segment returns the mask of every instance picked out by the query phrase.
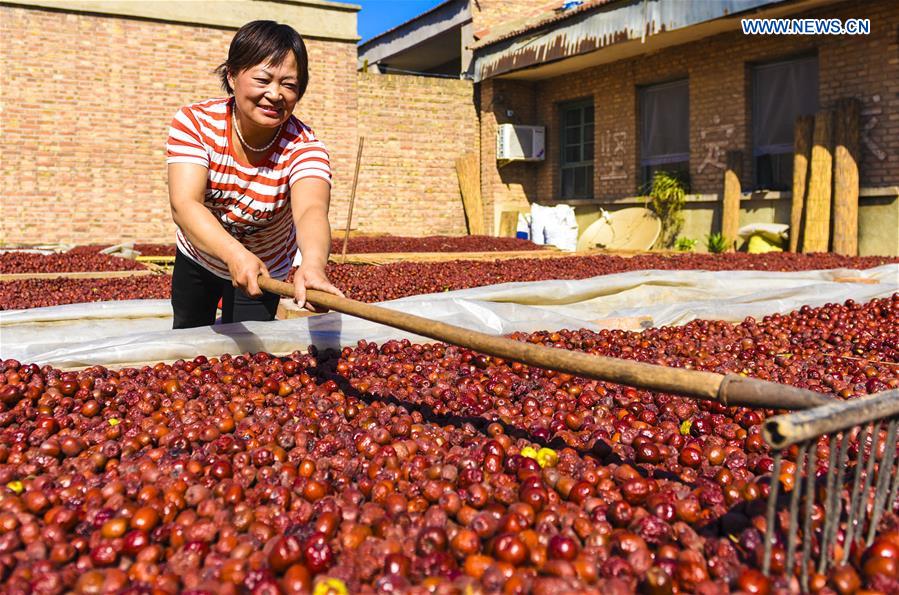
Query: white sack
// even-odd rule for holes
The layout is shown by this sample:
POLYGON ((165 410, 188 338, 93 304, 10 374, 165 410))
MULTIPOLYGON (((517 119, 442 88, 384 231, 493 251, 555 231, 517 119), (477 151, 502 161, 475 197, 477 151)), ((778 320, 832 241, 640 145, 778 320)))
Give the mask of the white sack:
POLYGON ((545 228, 549 215, 549 208, 536 204, 531 204, 530 223, 530 239, 534 244, 542 245, 546 245, 545 228))
POLYGON ((524 213, 519 213, 518 216, 516 231, 516 237, 520 239, 530 239, 531 215, 524 213))
POLYGON ((531 231, 532 241, 538 244, 554 245, 562 250, 575 251, 577 247, 578 229, 573 207, 562 204, 551 207, 546 207, 536 204, 531 204, 531 231))
POLYGON ((738 238, 745 241, 753 235, 758 234, 772 242, 778 242, 786 240, 788 236, 789 225, 785 224, 767 223, 753 223, 741 227, 738 231, 738 238))
POLYGON ((575 251, 577 247, 578 231, 578 227, 575 216, 574 209, 567 205, 555 205, 555 219, 554 224, 546 227, 546 237, 547 243, 555 246, 564 251, 575 251))

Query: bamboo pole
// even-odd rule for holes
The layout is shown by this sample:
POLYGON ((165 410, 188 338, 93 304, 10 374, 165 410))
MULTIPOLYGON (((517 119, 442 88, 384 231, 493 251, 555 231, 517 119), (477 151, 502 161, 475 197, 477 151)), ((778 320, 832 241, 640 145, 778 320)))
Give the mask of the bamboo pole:
POLYGON ((799 116, 796 121, 794 128, 794 148, 792 194, 792 199, 789 238, 789 252, 797 252, 799 248, 799 242, 802 232, 803 214, 810 157, 814 120, 814 116, 799 116))
POLYGON ((358 148, 353 181, 349 206, 345 234, 342 249, 342 259, 345 264, 353 211, 359 172, 364 141, 364 136, 360 136, 358 148))
MULTIPOLYGON (((710 372, 668 367, 542 346, 487 334, 311 289, 307 293, 307 301, 318 307, 326 308, 508 360, 596 379, 642 388, 687 395, 728 405, 784 409, 803 409, 831 402, 831 398, 816 392, 732 374, 726 376, 710 372)), ((293 285, 260 275, 258 282, 262 289, 287 297, 293 296, 293 285)))
POLYGON ((837 101, 834 136, 834 200, 833 247, 835 253, 850 256, 856 256, 858 251, 859 148, 859 130, 861 106, 859 100, 854 98, 848 98, 837 101))
POLYGON ((728 151, 726 157, 726 168, 724 176, 722 219, 722 235, 727 243, 727 252, 734 252, 738 235, 741 191, 740 179, 742 171, 742 151, 728 151))
POLYGON ((811 162, 807 201, 805 210, 806 220, 802 249, 803 253, 827 252, 829 247, 832 187, 832 143, 833 111, 823 110, 816 113, 811 154, 811 162))

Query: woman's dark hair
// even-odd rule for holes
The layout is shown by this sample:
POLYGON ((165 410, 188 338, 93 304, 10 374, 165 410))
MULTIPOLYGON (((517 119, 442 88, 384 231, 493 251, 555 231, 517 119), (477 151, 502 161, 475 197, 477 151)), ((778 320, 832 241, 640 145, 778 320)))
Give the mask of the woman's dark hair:
POLYGON ((257 20, 246 24, 237 31, 230 45, 227 60, 214 71, 219 75, 223 88, 229 95, 234 93, 228 81, 228 76, 236 74, 264 62, 279 65, 290 50, 295 54, 298 70, 298 98, 302 98, 308 84, 308 58, 305 45, 299 33, 288 25, 268 20, 257 20))

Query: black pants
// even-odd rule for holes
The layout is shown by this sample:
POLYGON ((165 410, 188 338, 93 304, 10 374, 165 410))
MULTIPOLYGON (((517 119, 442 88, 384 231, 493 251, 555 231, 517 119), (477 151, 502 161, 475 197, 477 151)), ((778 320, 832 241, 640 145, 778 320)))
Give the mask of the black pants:
POLYGON ((251 298, 241 290, 233 287, 231 281, 222 279, 192 261, 178 250, 176 254, 172 282, 172 295, 171 300, 174 316, 173 328, 178 329, 214 325, 219 298, 222 300, 222 323, 250 321, 270 321, 274 319, 279 301, 279 295, 266 292, 259 298, 251 298))

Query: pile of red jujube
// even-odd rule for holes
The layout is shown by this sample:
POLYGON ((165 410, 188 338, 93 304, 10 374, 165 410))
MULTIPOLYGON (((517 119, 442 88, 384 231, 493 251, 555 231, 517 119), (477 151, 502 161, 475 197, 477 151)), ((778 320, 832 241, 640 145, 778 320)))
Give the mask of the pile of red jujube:
MULTIPOLYGON (((539 250, 543 247, 527 240, 512 238, 485 236, 436 236, 414 237, 385 235, 381 236, 351 236, 347 248, 349 254, 404 252, 486 252, 539 250)), ((175 256, 176 248, 175 244, 135 244, 134 249, 145 256, 175 256)), ((332 254, 341 254, 343 249, 343 237, 333 239, 331 245, 332 254)), ((96 252, 106 246, 78 246, 73 252, 96 252)))
MULTIPOLYGON (((808 255, 784 253, 756 254, 737 254, 717 255, 682 255, 648 254, 627 258, 609 255, 536 259, 520 259, 485 261, 453 261, 437 263, 420 263, 414 262, 379 265, 329 264, 327 271, 329 277, 350 298, 366 302, 384 301, 408 296, 511 282, 557 279, 582 279, 600 275, 647 269, 672 270, 749 270, 792 271, 835 268, 866 269, 899 260, 892 257, 847 257, 831 254, 814 254, 808 255)), ((164 276, 98 280, 20 280, 0 282, 0 310, 29 308, 83 302, 128 299, 154 299, 170 297, 170 279, 164 276)))
MULTIPOLYGON (((347 252, 353 254, 369 253, 432 252, 489 252, 539 250, 544 247, 527 240, 505 237, 479 236, 436 236, 416 237, 394 236, 351 236, 348 242, 347 252)), ((343 237, 332 239, 331 254, 340 254, 343 249, 343 237)))
POLYGON ((176 246, 173 244, 135 244, 134 250, 138 252, 143 256, 175 256, 176 250, 176 246))
POLYGON ((52 273, 75 272, 145 270, 144 266, 133 260, 91 252, 76 252, 45 254, 16 251, 0 253, 0 273, 6 274, 29 273, 52 273))
MULTIPOLYGON (((75 373, 8 360, 0 363, 0 579, 10 593, 481 593, 774 593, 797 587, 785 573, 785 542, 777 538, 770 580, 760 573, 772 458, 760 435, 760 423, 771 414, 609 384, 507 362, 452 346, 391 341, 334 351, 230 355, 113 371, 97 366, 75 373)), ((862 304, 830 304, 734 325, 705 321, 635 333, 619 331, 564 331, 514 335, 517 340, 665 365, 744 374, 850 398, 899 386, 899 295, 862 304)), ((815 593, 899 592, 899 520, 893 510, 885 515, 871 547, 852 545, 848 564, 810 578, 815 593)), ((791 492, 795 451, 787 450, 780 482, 791 492)), ((818 442, 818 461, 828 461, 828 440, 818 442)))
POLYGON ((142 275, 129 277, 86 279, 59 278, 43 279, 21 279, 0 283, 0 310, 25 309, 76 303, 139 299, 168 299, 171 295, 171 275, 142 275))
POLYGON ((781 253, 753 254, 743 253, 721 254, 688 254, 678 255, 649 253, 630 257, 607 255, 576 257, 517 259, 486 261, 468 261, 460 260, 436 263, 406 262, 377 265, 332 264, 328 268, 329 279, 349 297, 366 302, 384 301, 408 296, 462 289, 509 282, 536 281, 555 279, 582 279, 602 275, 641 270, 735 270, 796 271, 840 268, 865 269, 892 262, 899 262, 899 257, 847 257, 829 253, 807 254, 781 253))
MULTIPOLYGON (((143 256, 175 256, 177 246, 173 243, 167 244, 137 243, 133 245, 133 250, 138 252, 143 256)), ((72 248, 68 253, 70 254, 91 253, 95 253, 108 247, 107 245, 83 245, 72 248)))

